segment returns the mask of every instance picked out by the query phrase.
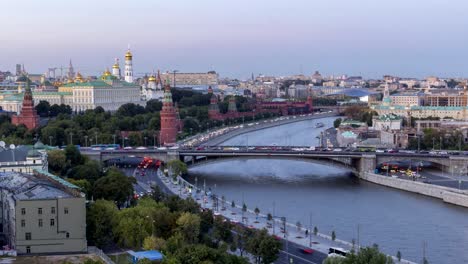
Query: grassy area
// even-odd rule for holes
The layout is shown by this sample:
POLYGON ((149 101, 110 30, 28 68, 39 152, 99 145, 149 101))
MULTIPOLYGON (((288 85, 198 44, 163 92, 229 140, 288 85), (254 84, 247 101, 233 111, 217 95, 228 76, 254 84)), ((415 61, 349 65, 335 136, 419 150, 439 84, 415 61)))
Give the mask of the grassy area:
POLYGON ((113 261, 117 264, 132 264, 130 256, 128 253, 122 253, 124 254, 114 255, 108 255, 111 259, 113 261))

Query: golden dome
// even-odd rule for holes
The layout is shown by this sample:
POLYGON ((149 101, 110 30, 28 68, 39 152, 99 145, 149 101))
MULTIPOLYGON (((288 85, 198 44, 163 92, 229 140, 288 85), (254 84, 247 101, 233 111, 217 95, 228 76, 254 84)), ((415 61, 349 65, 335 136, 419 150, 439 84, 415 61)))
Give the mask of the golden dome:
POLYGON ((114 69, 119 69, 119 65, 117 64, 115 64, 111 67, 114 69))
POLYGON ((83 82, 83 80, 84 80, 82 75, 78 72, 76 75, 75 82, 83 82))
POLYGON ((125 55, 125 59, 128 60, 132 60, 132 52, 131 54, 130 50, 128 50, 125 55))
POLYGON ((112 73, 108 70, 110 69, 106 69, 103 74, 105 76, 110 76, 111 74, 112 73))
POLYGON ((74 80, 73 79, 69 79, 68 78, 67 83, 74 83, 74 80))
POLYGON ((155 76, 152 75, 148 78, 148 82, 155 82, 156 80, 155 76))

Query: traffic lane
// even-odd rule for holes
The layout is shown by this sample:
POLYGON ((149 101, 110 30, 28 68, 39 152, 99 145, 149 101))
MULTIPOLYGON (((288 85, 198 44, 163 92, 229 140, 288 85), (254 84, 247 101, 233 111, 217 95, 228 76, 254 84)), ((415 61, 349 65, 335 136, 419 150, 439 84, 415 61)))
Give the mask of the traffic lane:
POLYGON ((316 264, 320 264, 327 258, 327 254, 314 250, 312 254, 304 253, 302 250, 305 248, 309 248, 290 241, 287 243, 285 239, 281 239, 282 245, 282 249, 280 252, 278 260, 273 263, 283 264, 290 264, 290 259, 293 259, 293 263, 316 264), (289 254, 289 258, 287 257, 289 254))

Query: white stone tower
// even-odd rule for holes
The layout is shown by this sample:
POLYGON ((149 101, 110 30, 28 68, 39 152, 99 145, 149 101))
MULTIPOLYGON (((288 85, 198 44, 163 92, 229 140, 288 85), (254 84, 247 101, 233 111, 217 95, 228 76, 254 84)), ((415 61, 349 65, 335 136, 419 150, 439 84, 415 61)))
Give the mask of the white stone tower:
POLYGON ((118 78, 119 80, 121 76, 120 70, 119 59, 117 58, 115 59, 115 63, 112 67, 112 75, 118 78))
POLYGON ((130 51, 130 49, 129 48, 125 55, 125 81, 131 83, 133 82, 133 75, 132 58, 132 54, 130 51))

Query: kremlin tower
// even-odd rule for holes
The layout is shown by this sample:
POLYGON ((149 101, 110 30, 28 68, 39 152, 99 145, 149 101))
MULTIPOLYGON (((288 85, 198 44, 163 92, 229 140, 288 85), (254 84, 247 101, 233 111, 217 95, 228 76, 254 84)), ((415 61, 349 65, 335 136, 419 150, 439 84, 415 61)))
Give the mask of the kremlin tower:
POLYGON ((129 48, 125 55, 125 81, 131 83, 133 82, 133 73, 132 58, 132 54, 130 51, 130 49, 129 48))
POLYGON ((163 103, 162 109, 160 113, 160 123, 161 121, 160 130, 160 138, 159 142, 163 145, 172 145, 176 143, 176 139, 179 125, 178 123, 176 110, 173 104, 171 90, 167 81, 165 88, 163 103))
POLYGON ((26 82, 26 86, 21 112, 21 114, 12 116, 12 124, 16 125, 23 124, 30 130, 36 128, 39 124, 39 117, 34 107, 33 99, 32 94, 30 87, 30 81, 28 78, 26 82))

